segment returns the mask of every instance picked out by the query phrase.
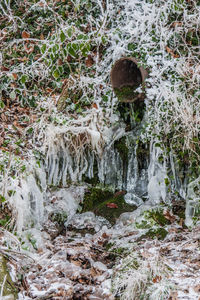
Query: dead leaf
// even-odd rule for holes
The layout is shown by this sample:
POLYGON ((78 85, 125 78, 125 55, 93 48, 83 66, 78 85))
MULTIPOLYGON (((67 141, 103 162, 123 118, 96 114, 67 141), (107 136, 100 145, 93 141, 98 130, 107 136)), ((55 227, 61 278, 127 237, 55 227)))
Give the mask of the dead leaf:
POLYGON ((4 142, 4 138, 2 137, 0 137, 0 145, 1 147, 4 142))
POLYGON ((41 7, 44 7, 44 3, 42 1, 37 4, 41 7))
POLYGON ((12 75, 15 81, 16 79, 17 81, 18 75, 16 73, 12 73, 12 75))
POLYGON ((114 203, 108 203, 105 205, 109 208, 118 208, 118 205, 114 203))
POLYGON ((167 210, 168 211, 166 211, 163 213, 164 217, 172 223, 176 220, 176 217, 173 215, 167 210))
POLYGON ((59 66, 63 65, 63 61, 59 58, 57 62, 57 63, 59 66))
POLYGON ((46 90, 47 93, 51 93, 53 90, 54 89, 48 88, 46 90))
POLYGON ((127 194, 126 193, 126 191, 122 191, 124 190, 120 191, 119 191, 114 194, 114 197, 117 198, 119 196, 127 194))
POLYGON ((80 261, 76 260, 71 260, 70 262, 77 266, 81 266, 82 263, 80 261))
POLYGON ((178 300, 178 292, 176 291, 172 291, 170 294, 170 295, 168 299, 169 300, 178 300))
POLYGON ((6 66, 1 66, 1 70, 2 72, 5 71, 9 71, 9 68, 5 67, 6 66))
POLYGON ((183 23, 178 21, 176 21, 172 23, 171 26, 172 27, 178 27, 183 25, 183 23))
POLYGON ((40 40, 44 40, 44 37, 43 33, 41 33, 40 38, 40 40))
POLYGON ((93 108, 98 109, 98 107, 96 103, 93 103, 92 106, 93 108))
POLYGON ((183 218, 180 218, 179 224, 182 228, 184 223, 184 222, 183 218))
POLYGON ((180 56, 179 55, 174 53, 173 50, 171 50, 167 45, 166 47, 166 51, 170 54, 172 54, 170 55, 174 58, 179 58, 180 56))
POLYGON ((88 56, 85 61, 85 63, 87 67, 91 67, 94 63, 94 61, 91 55, 88 55, 88 56))
POLYGON ((28 60, 28 57, 24 57, 22 58, 18 58, 18 61, 25 62, 28 60))
POLYGON ((157 275, 158 276, 156 276, 152 279, 153 283, 156 283, 161 281, 162 277, 157 275))
POLYGON ((31 36, 30 35, 28 32, 24 31, 22 33, 22 37, 23 39, 27 39, 31 36))
POLYGON ((34 50, 34 46, 27 47, 26 43, 25 46, 24 45, 26 53, 29 54, 33 52, 34 50))
POLYGON ((107 239, 109 238, 109 235, 108 234, 104 232, 102 235, 102 238, 107 239))

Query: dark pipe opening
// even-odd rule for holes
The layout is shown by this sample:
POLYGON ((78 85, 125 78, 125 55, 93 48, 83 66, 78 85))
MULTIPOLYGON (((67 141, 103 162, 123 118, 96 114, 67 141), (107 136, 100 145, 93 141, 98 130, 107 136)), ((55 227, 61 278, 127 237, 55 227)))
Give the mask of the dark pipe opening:
MULTIPOLYGON (((147 71, 141 67, 138 67, 137 61, 133 58, 122 58, 116 62, 113 67, 111 73, 111 80, 112 86, 116 95, 121 102, 133 102, 138 99, 138 93, 134 91, 136 90, 136 88, 143 84, 144 81, 147 75, 147 71)), ((141 97, 141 93, 140 95, 139 97, 141 97)))
POLYGON ((129 86, 135 88, 133 87, 138 87, 142 82, 142 76, 140 71, 136 64, 131 60, 127 59, 123 59, 117 62, 116 62, 112 70, 112 84, 113 88, 120 88, 129 86))

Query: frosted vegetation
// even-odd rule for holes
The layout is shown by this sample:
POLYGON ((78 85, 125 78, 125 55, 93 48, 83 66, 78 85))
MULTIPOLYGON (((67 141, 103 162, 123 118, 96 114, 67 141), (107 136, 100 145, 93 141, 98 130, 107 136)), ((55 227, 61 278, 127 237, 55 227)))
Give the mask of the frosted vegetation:
MULTIPOLYGON (((118 0, 30 1, 16 1, 3 0, 0 4, 0 11, 5 21, 0 26, 0 63, 2 67, 0 73, 0 87, 1 91, 0 110, 3 114, 6 105, 25 107, 31 110, 27 120, 23 115, 2 129, 6 138, 0 140, 0 201, 12 208, 12 217, 8 225, 20 235, 34 227, 40 230, 55 207, 66 212, 70 217, 80 209, 79 203, 83 200, 84 191, 87 187, 85 180, 97 178, 99 186, 114 190, 126 190, 125 200, 140 207, 135 214, 136 216, 146 209, 161 203, 170 207, 173 200, 177 201, 182 199, 186 202, 185 223, 188 227, 199 223, 200 179, 199 165, 200 157, 199 133, 200 129, 200 65, 199 46, 200 2, 183 0, 128 0, 124 1, 118 0), (145 113, 139 123, 137 112, 131 105, 127 107, 123 117, 119 112, 118 101, 110 85, 110 71, 115 61, 123 56, 136 58, 143 67, 148 69, 149 75, 145 82, 145 113), (67 86, 64 110, 57 107, 63 86, 67 86), (52 187, 58 190, 56 196, 62 200, 59 207, 51 203, 52 187), (116 150, 116 143, 124 139, 126 157, 116 150), (24 124, 24 128, 19 140, 15 132, 24 124), (127 119, 129 115, 131 120, 127 131, 127 119), (139 157, 142 145, 145 154, 139 157)), ((131 299, 128 294, 141 292, 141 288, 146 290, 145 299, 164 299, 170 288, 165 286, 165 275, 162 275, 162 288, 151 289, 148 280, 165 273, 165 268, 152 261, 151 275, 145 272, 145 265, 141 264, 140 269, 133 272, 129 270, 118 279, 114 292, 119 293, 124 289, 124 281, 131 279, 121 299, 131 299), (140 273, 141 278, 134 281, 135 272, 140 273), (149 289, 142 285, 146 281, 149 289)), ((9 119, 9 111, 5 116, 9 119)))

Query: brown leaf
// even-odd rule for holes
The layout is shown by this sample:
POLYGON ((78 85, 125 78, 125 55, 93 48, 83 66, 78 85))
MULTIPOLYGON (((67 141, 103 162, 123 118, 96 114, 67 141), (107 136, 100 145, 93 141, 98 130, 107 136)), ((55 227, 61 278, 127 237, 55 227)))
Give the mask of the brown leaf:
POLYGON ((118 205, 114 203, 108 203, 105 205, 109 208, 118 208, 118 205))
POLYGON ((29 54, 33 52, 34 50, 34 46, 27 47, 27 45, 23 46, 25 47, 25 50, 27 54, 29 54))
POLYGON ((168 211, 166 211, 163 213, 164 217, 172 223, 176 220, 176 217, 173 215, 167 210, 168 211))
POLYGON ((104 232, 102 235, 102 238, 106 239, 109 238, 109 234, 108 236, 107 233, 104 232))
POLYGON ((2 72, 5 71, 9 71, 9 68, 5 67, 6 66, 1 66, 1 70, 2 72))
POLYGON ((181 26, 184 24, 182 22, 176 21, 172 23, 171 26, 171 27, 175 27, 178 26, 176 27, 181 26))
POLYGON ((46 90, 47 93, 51 93, 53 90, 54 89, 48 88, 46 90))
POLYGON ((22 62, 26 62, 28 59, 28 57, 24 57, 22 58, 18 58, 18 60, 22 62))
POLYGON ((91 67, 94 63, 94 61, 91 55, 88 55, 88 56, 85 61, 85 63, 87 67, 91 67))
POLYGON ((63 65, 63 63, 62 59, 59 58, 57 62, 57 63, 59 66, 63 65))
POLYGON ((17 81, 18 75, 16 73, 12 73, 12 75, 15 81, 16 79, 17 81))
POLYGON ((184 223, 184 222, 183 218, 180 218, 179 224, 182 228, 184 223))
POLYGON ((1 147, 4 142, 4 138, 2 137, 0 137, 0 145, 1 147))
POLYGON ((41 33, 40 38, 40 40, 44 40, 44 37, 43 33, 41 33))
POLYGON ((166 45, 166 50, 171 56, 175 58, 179 58, 180 56, 179 55, 174 53, 173 50, 172 50, 167 46, 166 45))
POLYGON ((23 39, 27 39, 31 36, 30 35, 28 32, 24 31, 22 33, 22 37, 23 39))
POLYGON ((41 7, 44 7, 44 3, 42 1, 37 4, 41 7))
POLYGON ((200 284, 197 285, 193 287, 195 288, 193 288, 196 293, 200 293, 200 284))
POLYGON ((122 191, 124 190, 120 191, 119 191, 114 194, 114 197, 117 198, 119 196, 127 194, 126 193, 126 191, 122 191))
POLYGON ((92 106, 93 108, 98 109, 98 107, 96 103, 93 103, 92 106))
POLYGON ((169 299, 167 300, 178 300, 178 292, 176 291, 172 291, 170 294, 169 299))
POLYGON ((152 279, 153 283, 156 283, 161 281, 162 277, 157 275, 158 276, 156 276, 152 279))
POLYGON ((82 263, 80 261, 76 260, 71 260, 70 262, 77 266, 81 266, 82 263))

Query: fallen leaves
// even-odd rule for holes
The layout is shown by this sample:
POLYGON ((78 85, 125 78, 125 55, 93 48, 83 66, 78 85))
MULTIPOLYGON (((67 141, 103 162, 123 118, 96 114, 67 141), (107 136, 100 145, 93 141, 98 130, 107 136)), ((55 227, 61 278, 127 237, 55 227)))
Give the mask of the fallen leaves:
POLYGON ((168 220, 171 222, 169 223, 173 223, 176 219, 176 217, 167 210, 163 212, 164 217, 168 220))
POLYGON ((162 277, 157 275, 158 276, 156 276, 152 279, 153 283, 157 283, 161 281, 162 279, 162 277))
POLYGON ((92 108, 98 109, 98 105, 95 103, 93 103, 92 106, 92 108))
POLYGON ((170 294, 169 299, 167 300, 178 300, 178 292, 176 291, 172 291, 170 294))
POLYGON ((184 22, 176 21, 172 23, 171 26, 171 27, 175 28, 173 27, 180 27, 184 24, 182 23, 184 22))
POLYGON ((165 48, 167 52, 168 53, 174 58, 179 58, 180 57, 179 54, 175 54, 174 51, 167 46, 165 47, 167 48, 165 48))
POLYGON ((5 67, 6 66, 1 66, 1 70, 2 72, 6 71, 4 72, 9 71, 9 68, 5 67))
POLYGON ((23 39, 27 39, 31 36, 30 35, 28 32, 24 31, 22 33, 22 37, 23 39))
POLYGON ((85 61, 85 63, 87 67, 91 67, 94 63, 94 61, 91 55, 88 55, 88 56, 85 61))
POLYGON ((12 73, 12 75, 15 81, 16 80, 18 79, 18 75, 16 73, 12 73))

